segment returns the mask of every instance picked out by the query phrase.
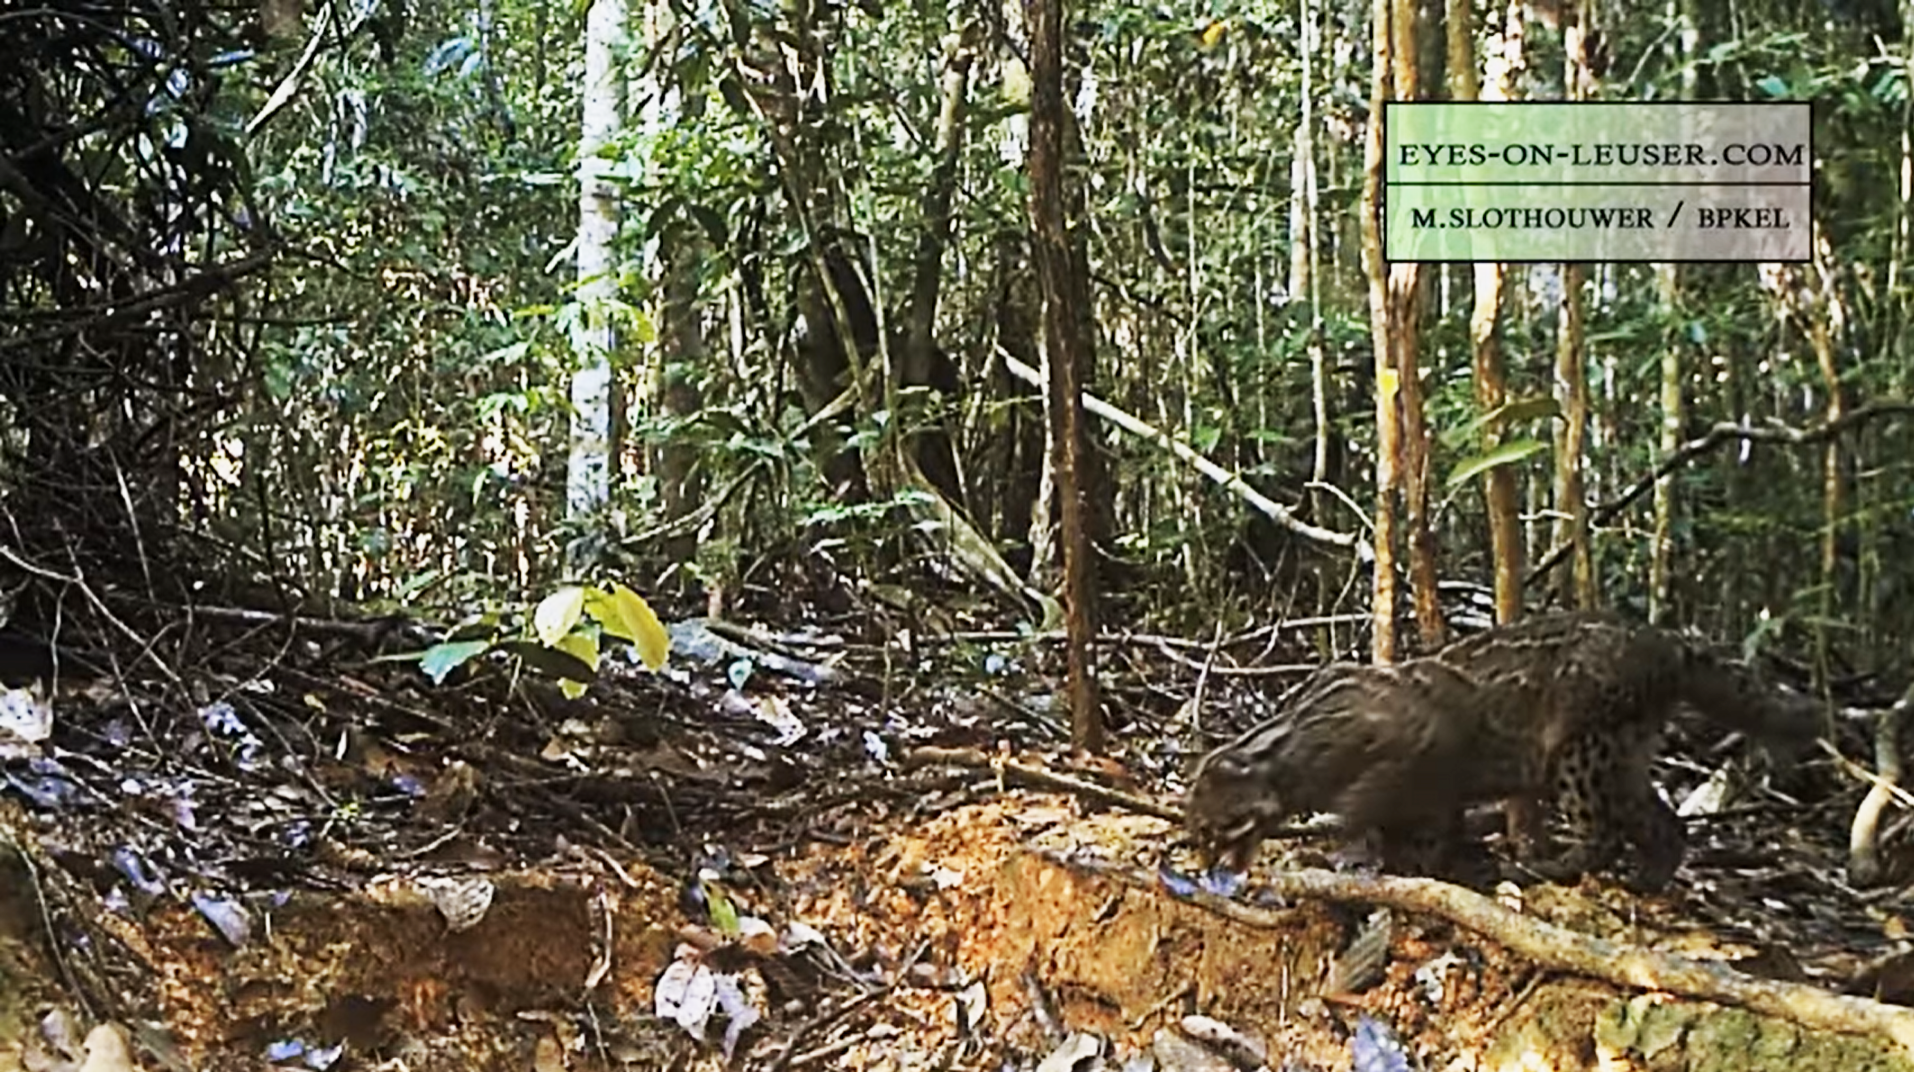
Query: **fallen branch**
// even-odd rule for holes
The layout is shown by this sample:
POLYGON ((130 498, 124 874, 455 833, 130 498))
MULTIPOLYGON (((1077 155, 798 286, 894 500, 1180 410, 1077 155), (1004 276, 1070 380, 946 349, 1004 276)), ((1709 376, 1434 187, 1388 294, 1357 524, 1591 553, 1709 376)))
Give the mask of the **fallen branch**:
MULTIPOLYGON (((1810 428, 1797 428, 1775 421, 1759 426, 1730 422, 1717 423, 1703 435, 1680 446, 1615 498, 1590 508, 1589 525, 1604 524, 1653 488, 1659 481, 1695 458, 1729 442, 1762 442, 1786 445, 1806 445, 1819 443, 1878 417, 1914 414, 1914 400, 1882 399, 1864 404, 1835 419, 1810 428)), ((1528 573, 1524 583, 1532 583, 1564 560, 1572 550, 1572 543, 1564 543, 1548 553, 1528 573)))
MULTIPOLYGON (((1353 551, 1362 563, 1372 563, 1376 557, 1373 547, 1361 535, 1334 531, 1305 522, 1290 509, 1268 498, 1249 486, 1237 475, 1229 472, 1179 440, 1085 391, 1081 397, 1085 409, 1130 433, 1163 447, 1285 528, 1310 540, 1353 551)), ((997 355, 1011 374, 1040 389, 1046 385, 1038 371, 1016 359, 1000 347, 997 355)))
MULTIPOLYGON (((916 642, 927 645, 948 644, 999 644, 1025 642, 1062 642, 1065 638, 1064 630, 1057 629, 1031 632, 1012 630, 968 630, 924 635, 916 642)), ((1373 617, 1365 612, 1283 619, 1222 640, 1222 647, 1233 647, 1256 642, 1274 633, 1312 629, 1328 626, 1367 624, 1373 617)), ((1198 651, 1207 651, 1212 642, 1154 633, 1128 631, 1118 632, 1104 631, 1095 636, 1096 643, 1110 645, 1142 644, 1198 651)))
POLYGON ((398 633, 409 624, 394 615, 370 620, 349 620, 316 617, 291 612, 269 611, 238 607, 212 606, 197 606, 189 609, 195 617, 250 627, 275 627, 284 625, 300 632, 339 636, 375 646, 385 639, 398 633))
POLYGON ((1170 807, 1145 797, 1100 785, 1096 783, 1013 761, 980 750, 927 746, 910 750, 900 756, 900 763, 908 769, 930 766, 952 766, 996 772, 1006 783, 1070 793, 1091 801, 1181 823, 1182 809, 1170 807))
MULTIPOLYGON (((1271 874, 1268 887, 1279 896, 1381 905, 1445 919, 1475 932, 1544 967, 1566 971, 1628 987, 1667 992, 1738 1007, 1813 1029, 1885 1039, 1914 1055, 1914 1010, 1798 984, 1757 978, 1721 965, 1660 953, 1586 935, 1522 915, 1481 894, 1433 879, 1359 876, 1314 869, 1299 869, 1271 874)), ((1040 850, 1045 859, 1071 870, 1103 877, 1140 889, 1161 890, 1156 874, 1124 866, 1040 850)), ((1272 929, 1289 923, 1287 913, 1256 908, 1199 891, 1182 899, 1245 925, 1272 929)))
MULTIPOLYGON (((925 746, 909 750, 900 756, 900 763, 907 769, 935 766, 951 766, 996 773, 1006 784, 1073 794, 1095 803, 1120 807, 1134 812, 1168 820, 1180 828, 1184 821, 1183 809, 1159 801, 1039 767, 1017 762, 978 749, 925 746)), ((1328 815, 1300 823, 1284 824, 1270 828, 1266 834, 1271 838, 1338 836, 1345 834, 1338 816, 1328 815)))

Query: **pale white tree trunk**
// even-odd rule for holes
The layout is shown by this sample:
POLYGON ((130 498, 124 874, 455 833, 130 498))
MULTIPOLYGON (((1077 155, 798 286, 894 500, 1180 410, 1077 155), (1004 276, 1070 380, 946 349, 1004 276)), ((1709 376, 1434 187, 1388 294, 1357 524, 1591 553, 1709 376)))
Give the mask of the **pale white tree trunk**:
POLYGON ((619 224, 617 204, 605 174, 609 162, 601 157, 601 150, 615 138, 623 122, 623 82, 617 62, 625 31, 626 11, 623 0, 593 0, 587 13, 585 70, 579 158, 580 220, 576 245, 581 313, 572 338, 577 361, 570 392, 572 411, 567 476, 567 513, 574 520, 602 511, 609 502, 613 422, 611 355, 617 342, 612 313, 618 285, 614 246, 619 224))

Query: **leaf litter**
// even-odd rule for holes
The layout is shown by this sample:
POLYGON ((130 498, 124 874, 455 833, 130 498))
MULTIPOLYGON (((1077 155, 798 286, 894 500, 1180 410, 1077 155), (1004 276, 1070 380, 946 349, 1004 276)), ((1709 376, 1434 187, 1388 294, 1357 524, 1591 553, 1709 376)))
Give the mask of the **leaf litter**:
MULTIPOLYGON (((1191 874, 1176 855, 1173 823, 1030 782, 1032 769, 1173 803, 1189 756, 1162 681, 1112 690, 1125 726, 1115 764, 1076 764, 1063 751, 1044 678, 1052 653, 1025 642, 976 658, 989 683, 966 682, 946 659, 947 686, 900 682, 877 673, 880 654, 823 631, 785 636, 760 653, 766 633, 673 622, 673 664, 657 676, 605 659, 590 690, 578 694, 483 658, 445 667, 437 688, 416 665, 301 661, 296 645, 246 668, 180 670, 201 698, 187 703, 164 677, 62 693, 58 721, 47 696, 7 692, 4 842, 21 850, 0 966, 26 975, 44 1008, 93 1007, 106 1017, 18 1020, 16 1037, 52 1067, 305 1067, 399 1059, 406 1067, 1133 1068, 1432 1069, 1523 1037, 1538 1052, 1588 1040, 1531 1038, 1509 1025, 1581 1010, 1584 1029, 1628 995, 1578 980, 1545 980, 1525 962, 1438 919, 1377 917, 1359 905, 1295 903, 1278 933, 1249 929, 1191 904, 1194 895, 1242 893, 1243 878, 1191 874), (1126 861, 1160 875, 1154 894, 1119 887, 1033 854, 1039 847, 1126 861), (47 928, 76 946, 49 952, 47 928)), ((1914 955, 1895 897, 1849 891, 1839 880, 1841 796, 1825 805, 1712 816, 1678 895, 1642 902, 1608 885, 1524 890, 1524 911, 1567 927, 1900 1000, 1914 955)), ((1213 680, 1208 704, 1246 723, 1280 692, 1213 680)), ((1697 807, 1722 793, 1717 767, 1674 768, 1697 807)), ((554 636, 584 612, 585 596, 568 593, 540 609, 554 636)), ((1327 843, 1279 842, 1266 855, 1314 863, 1327 843)))

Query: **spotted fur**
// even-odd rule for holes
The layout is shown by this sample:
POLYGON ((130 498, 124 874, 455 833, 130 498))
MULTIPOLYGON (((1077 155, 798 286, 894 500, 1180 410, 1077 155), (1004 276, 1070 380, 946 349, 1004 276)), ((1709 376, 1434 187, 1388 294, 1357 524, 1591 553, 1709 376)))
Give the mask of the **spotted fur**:
POLYGON ((1627 846, 1634 849, 1633 882, 1645 891, 1665 887, 1686 854, 1685 832, 1649 774, 1669 718, 1677 706, 1690 705, 1714 722, 1798 747, 1815 733, 1813 704, 1765 687, 1752 672, 1683 637, 1602 613, 1546 614, 1475 635, 1432 656, 1383 667, 1336 663, 1318 674, 1274 717, 1207 755, 1197 767, 1188 801, 1189 826, 1198 844, 1233 867, 1243 867, 1267 832, 1290 816, 1313 811, 1339 813, 1349 831, 1379 839, 1385 868, 1480 878, 1485 856, 1462 836, 1462 810, 1473 801, 1503 800, 1522 855, 1545 877, 1566 880, 1613 865, 1627 846), (1567 828, 1568 844, 1558 852, 1548 842, 1544 813, 1551 804, 1567 828))

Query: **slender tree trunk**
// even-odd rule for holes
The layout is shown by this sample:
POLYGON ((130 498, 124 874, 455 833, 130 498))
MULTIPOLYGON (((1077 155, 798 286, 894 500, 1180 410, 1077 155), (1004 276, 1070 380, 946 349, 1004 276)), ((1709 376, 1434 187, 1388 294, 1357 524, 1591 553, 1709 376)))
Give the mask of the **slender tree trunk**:
MULTIPOLYGON (((959 384, 949 357, 937 346, 934 330, 941 283, 942 257, 951 233, 951 201, 957 181, 957 169, 964 145, 969 82, 975 55, 973 29, 951 34, 946 41, 935 133, 936 154, 921 203, 923 218, 913 261, 913 274, 903 355, 886 400, 887 411, 898 414, 904 407, 895 387, 930 388, 933 396, 953 404, 959 384)), ((961 478, 948 425, 940 414, 934 420, 912 421, 904 428, 905 439, 899 446, 929 485, 961 510, 964 500, 961 478)))
MULTIPOLYGON (((1814 624, 1817 684, 1825 689, 1830 663, 1827 629, 1840 602, 1839 550, 1841 534, 1846 524, 1845 485, 1839 436, 1830 436, 1823 449, 1823 521, 1820 554, 1820 607, 1814 624)), ((1822 229, 1817 231, 1814 260, 1810 267, 1808 323, 1810 344, 1815 354, 1827 397, 1825 420, 1833 423, 1846 413, 1845 396, 1835 351, 1836 335, 1846 318, 1834 282, 1833 252, 1822 229)))
POLYGON ((1301 116, 1295 133, 1291 203, 1291 266, 1288 291, 1291 301, 1306 300, 1311 314, 1307 346, 1311 371, 1311 392, 1314 421, 1314 452, 1312 462, 1312 516, 1322 519, 1322 486, 1328 482, 1331 431, 1328 397, 1327 364, 1316 266, 1319 256, 1317 167, 1315 157, 1315 64, 1320 35, 1319 0, 1301 0, 1302 61, 1301 116))
MULTIPOLYGON (((1658 297, 1668 329, 1664 333, 1660 372, 1660 430, 1657 448, 1664 458, 1679 448, 1685 421, 1682 385, 1682 333, 1678 328, 1681 306, 1678 265, 1664 263, 1656 268, 1658 297)), ((1660 624, 1668 615, 1672 597, 1675 503, 1674 474, 1666 474, 1655 483, 1653 502, 1653 523, 1648 600, 1650 622, 1660 624)), ((1682 72, 1682 91, 1684 99, 1694 99, 1698 89, 1695 60, 1700 41, 1699 25, 1691 0, 1682 0, 1677 8, 1679 31, 1672 43, 1676 53, 1670 58, 1682 72)))
POLYGON ((1565 265, 1556 368, 1557 387, 1564 418, 1557 430, 1556 447, 1558 453, 1555 492, 1556 508, 1560 515, 1555 538, 1558 544, 1566 540, 1572 545, 1571 562, 1572 603, 1579 608, 1594 608, 1600 604, 1593 571, 1584 476, 1585 440, 1589 411, 1584 357, 1581 289, 1586 273, 1580 265, 1565 265))
POLYGON ((1092 361, 1091 341, 1083 314, 1088 288, 1080 273, 1066 226, 1064 179, 1065 124, 1069 121, 1062 91, 1062 0, 1027 0, 1026 11, 1032 61, 1029 158, 1030 204, 1035 256, 1043 295, 1051 422, 1064 570, 1064 596, 1073 745, 1082 752, 1101 753, 1105 735, 1092 656, 1096 617, 1093 557, 1083 485, 1086 445, 1082 403, 1083 378, 1092 361))
POLYGON ((600 157, 600 149, 615 139, 623 123, 624 81, 618 65, 619 47, 624 38, 626 11, 622 0, 592 0, 587 12, 585 73, 579 157, 580 201, 577 244, 578 296, 583 314, 573 340, 577 363, 569 388, 572 409, 567 476, 567 513, 574 521, 599 512, 609 504, 611 467, 615 451, 612 409, 613 376, 610 358, 618 342, 611 313, 619 291, 614 246, 619 226, 618 202, 603 172, 608 163, 600 157))
MULTIPOLYGON (((1899 209, 1889 255, 1884 293, 1900 295, 1898 301, 1887 303, 1881 357, 1889 372, 1888 395, 1907 398, 1910 382, 1910 365, 1914 365, 1914 296, 1907 285, 1906 267, 1914 260, 1914 94, 1904 94, 1897 177, 1899 209)), ((1883 501, 1891 494, 1884 485, 1888 478, 1878 471, 1869 479, 1875 490, 1867 502, 1871 531, 1866 535, 1867 574, 1872 580, 1862 592, 1863 632, 1871 666, 1881 666, 1884 659, 1899 659, 1900 652, 1893 650, 1895 638, 1908 636, 1905 615, 1889 616, 1890 602, 1886 597, 1892 583, 1882 571, 1880 537, 1883 501)), ((1903 0, 1903 27, 1914 27, 1914 0, 1903 0)))
POLYGON ((1378 663, 1392 662, 1396 655, 1396 494, 1399 486, 1398 463, 1401 433, 1397 415, 1399 375, 1395 361, 1391 316, 1392 278, 1383 257, 1379 215, 1384 161, 1382 114, 1390 93, 1391 67, 1390 0, 1372 0, 1372 86, 1365 142, 1365 170, 1361 216, 1363 260, 1368 281, 1371 330, 1375 372, 1376 465, 1375 550, 1372 597, 1372 658, 1378 663))
MULTIPOLYGON (((1653 518, 1648 599, 1648 616, 1651 623, 1659 624, 1666 619, 1672 595, 1673 528, 1675 511, 1674 476, 1671 472, 1656 481, 1653 496, 1653 518)), ((1679 331, 1672 327, 1664 333, 1660 365, 1660 427, 1658 439, 1658 457, 1666 458, 1679 448, 1685 421, 1682 378, 1682 344, 1679 331)), ((1676 265, 1657 265, 1656 274, 1660 302, 1665 317, 1672 325, 1679 315, 1680 298, 1676 265)))
MULTIPOLYGON (((1584 476, 1589 413, 1583 302, 1587 272, 1584 265, 1563 264, 1556 367, 1557 390, 1564 418, 1557 429, 1555 499, 1559 518, 1556 533, 1557 545, 1565 541, 1572 545, 1571 564, 1572 603, 1579 608, 1594 608, 1600 603, 1593 566, 1584 476)), ((1574 100, 1589 89, 1586 24, 1589 4, 1579 3, 1580 12, 1565 12, 1565 95, 1574 100)))
MULTIPOLYGON (((662 276, 659 328, 649 385, 654 406, 680 428, 703 406, 699 383, 708 351, 700 290, 707 245, 701 230, 682 221, 670 225, 659 244, 658 263, 647 267, 662 276)), ((697 464, 701 451, 683 435, 672 435, 654 449, 652 463, 658 478, 660 496, 666 521, 682 520, 703 503, 702 474, 697 464)), ((679 123, 694 123, 703 115, 704 93, 685 93, 676 73, 666 65, 634 90, 643 94, 642 121, 647 134, 655 138, 679 123)), ((661 48, 672 28, 671 8, 654 0, 646 7, 646 42, 648 48, 661 48)), ((676 532, 660 549, 672 563, 686 563, 696 554, 697 532, 676 532)))
MULTIPOLYGON (((1440 609, 1436 544, 1429 514, 1429 480, 1430 446, 1420 372, 1419 323, 1425 280, 1418 264, 1402 264, 1390 266, 1391 325, 1400 385, 1403 489, 1406 503, 1406 532, 1413 602, 1422 649, 1434 650, 1446 641, 1446 626, 1440 609)), ((1419 5, 1417 0, 1396 0, 1392 17, 1394 99, 1419 100, 1419 5)))
MULTIPOLYGON (((1497 465, 1483 475, 1483 488, 1491 545, 1496 620, 1503 624, 1521 616, 1524 557, 1514 472, 1511 466, 1497 465)), ((1501 344, 1500 327, 1504 301, 1506 269, 1499 261, 1473 264, 1474 305, 1469 323, 1477 409, 1484 415, 1494 413, 1506 404, 1508 395, 1501 344)), ((1451 98, 1460 101, 1508 99, 1510 62, 1499 62, 1485 89, 1477 80, 1471 0, 1449 0, 1447 20, 1451 98)), ((1487 453, 1500 446, 1506 431, 1505 421, 1498 419, 1483 423, 1480 449, 1487 453)), ((1502 36, 1501 44, 1520 46, 1519 35, 1512 42, 1502 36)))

